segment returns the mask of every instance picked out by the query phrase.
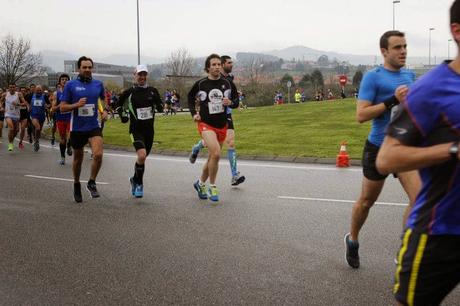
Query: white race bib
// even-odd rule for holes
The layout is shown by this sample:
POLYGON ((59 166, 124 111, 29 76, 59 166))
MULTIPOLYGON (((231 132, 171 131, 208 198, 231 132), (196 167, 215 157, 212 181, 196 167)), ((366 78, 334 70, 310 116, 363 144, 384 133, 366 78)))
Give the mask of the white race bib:
POLYGON ((12 104, 8 105, 7 106, 7 112, 16 112, 16 111, 18 107, 19 106, 16 106, 12 104))
POLYGON ((43 100, 35 99, 33 105, 33 106, 38 107, 42 107, 43 105, 43 100))
POLYGON ((224 112, 224 108, 223 101, 216 101, 212 102, 212 101, 208 103, 209 112, 210 114, 214 114, 223 113, 224 112))
POLYGON ((152 119, 153 117, 153 111, 152 107, 147 107, 143 108, 138 108, 137 111, 137 116, 138 120, 145 120, 152 119))
POLYGON ((95 105, 91 104, 87 105, 85 105, 79 108, 78 109, 78 116, 85 117, 89 117, 94 116, 94 109, 95 105))

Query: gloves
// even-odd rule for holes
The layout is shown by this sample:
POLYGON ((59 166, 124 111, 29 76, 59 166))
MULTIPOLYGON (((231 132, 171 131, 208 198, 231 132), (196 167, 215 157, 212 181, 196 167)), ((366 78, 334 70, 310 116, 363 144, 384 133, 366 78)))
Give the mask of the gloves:
POLYGON ((385 106, 389 111, 393 106, 401 104, 400 103, 398 99, 397 99, 395 95, 394 95, 387 99, 383 102, 385 106))

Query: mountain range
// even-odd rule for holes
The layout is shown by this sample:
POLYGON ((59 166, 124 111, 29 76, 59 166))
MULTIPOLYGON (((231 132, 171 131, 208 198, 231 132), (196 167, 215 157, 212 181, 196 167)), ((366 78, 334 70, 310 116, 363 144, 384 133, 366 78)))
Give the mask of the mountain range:
MULTIPOLYGON (((380 64, 382 60, 380 55, 359 55, 342 53, 331 51, 318 50, 303 46, 298 45, 278 50, 273 50, 265 52, 249 53, 251 52, 239 52, 235 54, 249 54, 259 56, 265 59, 275 60, 281 58, 288 61, 292 59, 306 61, 317 61, 321 55, 326 55, 330 61, 336 59, 340 62, 344 61, 354 65, 369 65, 380 64)), ((80 56, 74 54, 51 50, 41 50, 43 65, 51 67, 53 71, 63 71, 64 67, 64 60, 76 59, 80 56)), ((119 65, 130 66, 136 65, 137 61, 137 55, 133 54, 115 54, 104 57, 94 57, 93 60, 97 62, 119 65)), ((167 58, 161 58, 141 55, 141 62, 147 64, 158 64, 166 62, 167 58)), ((421 57, 408 57, 407 61, 409 65, 419 65, 428 62, 427 58, 421 57)))

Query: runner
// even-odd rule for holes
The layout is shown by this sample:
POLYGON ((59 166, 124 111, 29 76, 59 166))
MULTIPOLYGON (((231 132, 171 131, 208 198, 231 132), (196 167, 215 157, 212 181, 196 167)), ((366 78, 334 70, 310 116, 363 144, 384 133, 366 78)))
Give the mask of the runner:
MULTIPOLYGON (((138 198, 143 198, 143 176, 145 169, 145 161, 152 148, 154 136, 154 128, 155 108, 159 113, 163 113, 163 106, 160 95, 156 88, 147 85, 147 81, 148 71, 146 65, 138 65, 134 73, 135 81, 135 85, 122 93, 119 98, 118 103, 118 107, 122 107, 126 110, 129 110, 129 118, 130 122, 129 131, 133 145, 136 150, 137 156, 137 160, 134 166, 134 175, 130 177, 131 191, 132 195, 138 198)), ((119 113, 124 112, 121 109, 119 113)))
MULTIPOLYGON (((104 99, 104 87, 102 82, 97 80, 92 79, 93 60, 87 57, 83 56, 78 59, 77 65, 79 72, 77 79, 68 81, 65 86, 64 91, 61 97, 60 110, 63 113, 71 111, 70 141, 74 151, 73 169, 74 181, 74 200, 78 203, 82 202, 81 186, 80 181, 81 166, 84 155, 83 147, 89 142, 90 143, 93 155, 90 178, 86 186, 92 198, 96 198, 100 196, 96 186, 96 178, 102 164, 103 152, 103 143, 102 134, 98 120, 98 99, 104 99)), ((103 110, 102 120, 106 120, 107 116, 107 112, 103 110)))
POLYGON ((28 100, 29 96, 27 93, 27 89, 26 87, 22 87, 21 86, 20 91, 25 99, 28 103, 26 106, 21 106, 20 109, 20 119, 19 123, 20 129, 19 142, 18 146, 20 150, 24 148, 23 141, 25 134, 26 130, 30 129, 29 128, 30 114, 30 104, 28 100))
MULTIPOLYGON (((383 140, 390 117, 391 109, 399 103, 407 92, 407 85, 413 83, 415 77, 414 73, 403 68, 406 62, 407 48, 404 33, 397 31, 387 31, 380 39, 380 48, 384 61, 384 65, 370 71, 364 76, 359 93, 357 108, 357 118, 360 123, 372 120, 372 128, 365 145, 363 153, 363 177, 361 193, 359 198, 353 206, 351 222, 350 233, 346 234, 344 239, 346 247, 346 261, 353 268, 359 268, 360 262, 358 250, 359 250, 358 235, 366 220, 370 210, 377 199, 384 185, 387 176, 378 172, 375 166, 376 157, 383 140)), ((410 203, 403 218, 405 220, 410 209, 420 188, 420 179, 416 171, 398 173, 398 178, 409 198, 410 203)))
POLYGON ((37 85, 35 89, 35 93, 33 94, 29 103, 31 107, 30 115, 35 132, 34 139, 35 139, 34 144, 34 150, 36 153, 39 149, 39 140, 41 136, 41 132, 46 116, 46 111, 50 106, 50 102, 47 96, 45 95, 41 86, 37 85))
POLYGON ((61 165, 65 165, 65 160, 66 146, 67 148, 67 153, 70 157, 72 155, 72 151, 69 134, 70 134, 70 124, 71 114, 70 112, 64 113, 60 111, 60 105, 63 92, 65 85, 70 79, 69 75, 65 74, 60 74, 57 89, 55 93, 55 97, 53 101, 52 110, 56 115, 56 124, 58 131, 60 139, 59 148, 60 146, 60 154, 61 158, 59 162, 61 165))
POLYGON ((5 117, 8 127, 8 140, 9 142, 8 147, 8 151, 13 151, 13 144, 14 138, 17 134, 19 126, 20 112, 20 106, 26 106, 27 104, 21 92, 16 92, 16 84, 10 84, 7 92, 3 93, 0 99, 0 103, 5 112, 5 117))
MULTIPOLYGON (((245 181, 245 176, 240 175, 240 173, 237 169, 237 160, 235 146, 235 134, 231 108, 227 108, 227 126, 226 143, 228 148, 227 151, 227 155, 230 165, 231 172, 232 174, 231 185, 235 186, 240 184, 245 181)), ((221 70, 221 76, 234 84, 233 82, 234 76, 231 74, 233 66, 233 62, 230 56, 224 55, 221 58, 222 69, 221 70)), ((192 164, 195 162, 200 151, 204 146, 203 141, 199 140, 197 144, 193 146, 192 151, 190 154, 189 159, 192 164)))
POLYGON ((440 305, 443 300, 460 282, 460 156, 459 152, 460 124, 460 0, 455 0, 452 5, 450 11, 451 32, 458 49, 456 58, 452 61, 447 61, 427 73, 411 88, 404 106, 395 116, 388 128, 388 134, 384 141, 377 159, 377 168, 383 173, 406 171, 420 169, 423 187, 417 198, 406 224, 406 229, 398 257, 398 265, 395 276, 394 295, 400 305, 440 305))
MULTIPOLYGON (((2 138, 3 131, 4 125, 4 119, 5 111, 1 103, 0 104, 0 138, 2 138)), ((0 88, 0 98, 3 94, 3 90, 4 89, 0 88)))
POLYGON ((188 102, 189 108, 194 120, 198 123, 198 129, 209 151, 208 158, 204 165, 200 179, 195 182, 194 185, 200 199, 207 199, 209 195, 210 200, 215 201, 219 201, 218 190, 215 184, 220 156, 221 146, 225 140, 227 131, 227 116, 226 111, 227 107, 238 108, 239 101, 236 88, 234 84, 221 76, 220 72, 221 68, 221 58, 216 54, 210 54, 205 61, 205 70, 208 74, 208 76, 196 82, 193 86, 188 95, 188 102), (205 183, 209 177, 210 182, 210 186, 207 193, 205 183), (197 114, 196 103, 198 99, 199 109, 197 114))

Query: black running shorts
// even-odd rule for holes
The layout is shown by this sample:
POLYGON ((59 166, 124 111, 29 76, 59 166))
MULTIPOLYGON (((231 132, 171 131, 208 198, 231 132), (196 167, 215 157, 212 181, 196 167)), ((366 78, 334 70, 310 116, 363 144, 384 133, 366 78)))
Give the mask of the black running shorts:
POLYGON ((380 147, 377 146, 366 140, 365 147, 364 146, 362 161, 363 173, 366 178, 373 181, 378 181, 386 179, 387 175, 383 175, 378 172, 376 166, 376 160, 380 147))
POLYGON ((100 128, 98 128, 91 131, 80 132, 78 131, 71 131, 70 134, 70 142, 73 149, 78 149, 76 150, 83 148, 88 142, 89 138, 95 137, 98 136, 102 137, 102 132, 100 128))
POLYGON ((136 150, 136 151, 140 149, 145 149, 148 156, 153 146, 154 132, 154 130, 146 130, 134 129, 130 135, 133 145, 136 150))
POLYGON ((409 229, 406 230, 398 256, 398 264, 395 276, 395 283, 393 292, 397 301, 404 305, 439 305, 442 301, 460 282, 460 235, 433 235, 417 233, 409 229))

